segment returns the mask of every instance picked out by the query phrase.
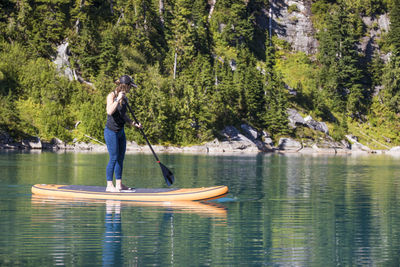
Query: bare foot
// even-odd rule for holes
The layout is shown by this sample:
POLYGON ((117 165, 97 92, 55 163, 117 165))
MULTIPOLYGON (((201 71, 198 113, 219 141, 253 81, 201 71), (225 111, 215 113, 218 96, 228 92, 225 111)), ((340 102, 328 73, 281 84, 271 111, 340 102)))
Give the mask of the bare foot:
POLYGON ((130 190, 133 189, 122 184, 121 185, 121 190, 130 190))
POLYGON ((116 188, 120 190, 132 190, 133 188, 128 187, 123 184, 121 184, 123 183, 119 181, 121 180, 117 180, 116 183, 116 188))
POLYGON ((106 191, 107 192, 120 192, 120 189, 117 188, 113 186, 107 186, 106 191))

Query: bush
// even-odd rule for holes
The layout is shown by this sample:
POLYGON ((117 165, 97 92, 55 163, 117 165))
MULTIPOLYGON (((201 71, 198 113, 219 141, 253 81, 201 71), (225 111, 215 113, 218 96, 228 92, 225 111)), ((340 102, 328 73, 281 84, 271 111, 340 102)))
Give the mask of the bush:
POLYGON ((298 4, 292 4, 288 7, 288 11, 289 13, 298 12, 300 11, 297 5, 298 4))

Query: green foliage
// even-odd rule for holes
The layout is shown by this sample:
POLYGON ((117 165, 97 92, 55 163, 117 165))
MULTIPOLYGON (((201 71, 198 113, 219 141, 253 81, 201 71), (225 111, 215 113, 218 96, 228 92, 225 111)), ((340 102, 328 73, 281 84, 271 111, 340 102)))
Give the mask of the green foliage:
POLYGON ((177 143, 182 144, 187 144, 206 141, 212 137, 210 127, 212 122, 211 105, 209 101, 211 94, 213 82, 210 78, 212 74, 212 69, 208 58, 200 57, 193 63, 192 67, 194 71, 186 72, 181 75, 174 85, 174 89, 179 97, 179 119, 177 122, 175 130, 177 143))
POLYGON ((260 72, 256 68, 256 63, 255 58, 251 55, 249 50, 245 49, 241 49, 238 58, 238 67, 236 73, 236 83, 239 89, 240 94, 239 99, 240 103, 240 111, 243 118, 248 120, 248 122, 258 128, 263 128, 263 118, 265 111, 265 90, 263 84, 263 78, 260 72))
POLYGON ((248 13, 245 2, 238 0, 227 0, 223 1, 217 1, 216 4, 215 9, 211 24, 213 32, 218 33, 218 38, 217 39, 221 38, 223 45, 228 46, 236 47, 241 44, 248 44, 252 41, 253 37, 253 33, 252 20, 254 19, 252 15, 248 13))
POLYGON ((211 108, 214 124, 214 128, 217 130, 221 130, 226 125, 234 125, 238 123, 239 119, 239 89, 236 85, 233 77, 234 73, 228 63, 224 62, 216 61, 214 65, 215 67, 215 81, 214 92, 211 98, 211 108))
POLYGON ((165 42, 164 33, 159 16, 158 15, 152 1, 146 0, 137 0, 135 1, 118 1, 119 11, 116 7, 116 13, 119 17, 116 23, 112 25, 112 28, 118 31, 120 42, 122 46, 122 50, 120 54, 123 55, 124 50, 128 47, 134 49, 146 59, 147 63, 153 64, 157 61, 160 65, 165 56, 166 40, 165 42))
MULTIPOLYGON (((177 119, 176 103, 177 99, 169 94, 173 90, 171 81, 165 78, 160 75, 157 68, 151 67, 146 74, 138 76, 136 82, 138 83, 139 87, 131 92, 129 97, 131 106, 134 111, 137 118, 144 126, 144 130, 149 139, 153 142, 163 143, 172 142, 175 136, 175 123, 177 119)), ((127 136, 136 140, 140 143, 144 143, 144 139, 142 139, 139 133, 136 129, 132 128, 133 129, 127 129, 127 136)))
MULTIPOLYGON (((105 101, 107 94, 115 88, 115 80, 123 74, 132 75, 139 86, 129 96, 130 102, 152 143, 177 144, 184 145, 203 142, 213 139, 224 126, 247 123, 260 130, 268 130, 274 137, 301 133, 289 130, 286 109, 291 106, 298 107, 315 117, 332 123, 332 136, 338 141, 358 123, 368 122, 374 130, 380 127, 399 127, 395 122, 400 111, 400 59, 400 0, 317 0, 312 3, 312 18, 319 44, 318 53, 313 55, 293 51, 291 44, 275 35, 268 36, 268 25, 263 23, 270 3, 265 0, 244 1, 240 0, 217 0, 212 13, 208 1, 198 0, 163 0, 163 9, 159 10, 159 1, 148 0, 108 1, 93 0, 77 1, 68 0, 20 1, 3 0, 0 5, 0 128, 20 137, 34 135, 46 140, 56 137, 66 141, 76 139, 87 141, 86 134, 102 141, 105 118, 105 101), (390 11, 390 33, 383 33, 377 43, 384 54, 391 52, 390 61, 383 63, 378 52, 372 59, 360 53, 360 40, 368 33, 362 18, 368 16, 376 17, 390 11), (76 73, 94 86, 65 79, 58 74, 53 63, 57 46, 63 42, 69 42, 69 62, 76 73), (290 95, 288 89, 296 91, 296 96, 290 95), (382 88, 374 98, 375 88, 382 88)), ((129 140, 144 141, 139 132, 133 127, 126 130, 129 140)), ((290 5, 288 12, 298 12, 297 5, 290 5)), ((396 142, 400 139, 392 134, 389 138, 396 142)))
POLYGON ((21 93, 19 110, 22 118, 30 119, 24 122, 31 125, 34 128, 38 129, 38 135, 47 140, 56 137, 62 140, 69 141, 70 137, 68 130, 73 123, 72 118, 68 109, 70 102, 71 95, 74 93, 73 86, 66 78, 58 76, 54 66, 45 59, 39 58, 35 60, 30 60, 23 66, 19 77, 20 81, 21 93), (31 114, 35 114, 34 118, 30 118, 31 114))
POLYGON ((12 94, 12 96, 16 97, 20 95, 19 86, 18 82, 21 71, 21 66, 25 65, 28 59, 27 51, 18 43, 14 44, 0 43, 0 95, 7 95, 12 94))
POLYGON ((99 68, 101 72, 108 76, 113 76, 118 69, 118 63, 120 60, 119 54, 118 52, 117 33, 111 29, 108 29, 102 32, 101 42, 99 45, 99 49, 100 53, 99 54, 97 63, 99 64, 99 68))
POLYGON ((10 132, 14 137, 16 136, 20 136, 19 128, 20 120, 18 113, 15 106, 13 102, 12 94, 8 94, 10 95, 4 96, 0 95, 0 130, 10 132))
POLYGON ((288 123, 287 108, 289 107, 287 91, 281 74, 277 65, 279 61, 279 56, 282 52, 282 48, 281 43, 277 43, 274 37, 271 42, 267 41, 266 44, 266 61, 264 65, 265 78, 264 82, 265 86, 265 109, 263 117, 265 127, 273 136, 277 136, 290 134, 290 131, 288 127, 288 123))
POLYGON ((299 12, 299 10, 296 4, 292 4, 287 8, 289 9, 287 9, 289 13, 298 12, 299 12))
POLYGON ((367 71, 364 65, 361 64, 361 59, 357 51, 358 40, 361 35, 362 29, 359 18, 346 11, 350 9, 348 6, 341 4, 326 17, 327 23, 323 30, 319 32, 320 49, 318 59, 322 66, 318 76, 319 87, 324 90, 327 97, 327 106, 335 112, 346 110, 349 116, 356 118, 360 118, 361 114, 365 114, 370 97, 369 92, 365 87, 363 81, 367 80, 367 71))
POLYGON ((309 56, 302 52, 299 52, 294 54, 290 54, 283 58, 278 58, 276 65, 276 70, 282 74, 282 78, 285 83, 291 88, 295 89, 297 93, 298 97, 298 104, 303 106, 309 109, 313 109, 316 105, 318 101, 316 98, 317 93, 316 75, 317 77, 317 69, 315 65, 311 60, 309 56))
POLYGON ((383 77, 385 63, 384 62, 379 56, 377 53, 375 53, 368 67, 368 73, 372 74, 371 75, 371 88, 374 88, 382 84, 382 75, 383 77))
POLYGON ((70 13, 69 13, 70 0, 42 1, 32 1, 22 0, 15 3, 10 2, 4 5, 6 6, 5 10, 7 13, 3 15, 6 19, 2 33, 8 40, 11 39, 18 41, 26 45, 30 52, 35 55, 49 58, 54 55, 56 44, 62 40, 68 30, 70 13))
POLYGON ((266 129, 273 135, 286 135, 290 133, 288 126, 288 116, 286 111, 288 107, 288 98, 285 91, 283 82, 279 76, 270 80, 267 85, 266 106, 266 111, 264 119, 266 124, 266 129))
POLYGON ((386 65, 383 70, 382 83, 384 87, 382 94, 384 100, 386 105, 391 112, 398 113, 400 112, 400 76, 399 78, 400 70, 400 5, 400 0, 393 0, 392 8, 390 13, 391 27, 389 33, 388 40, 393 50, 393 53, 389 61, 386 65))
POLYGON ((400 113, 400 56, 393 56, 389 62, 385 67, 383 71, 382 81, 384 88, 382 91, 383 98, 387 107, 388 107, 391 112, 400 113))
POLYGON ((391 21, 389 36, 388 35, 388 40, 392 47, 393 51, 396 56, 400 56, 400 1, 398 0, 393 0, 392 3, 390 11, 390 23, 391 21))
POLYGON ((346 119, 346 117, 345 117, 338 123, 334 124, 333 128, 331 132, 331 137, 336 141, 344 140, 345 138, 345 136, 348 131, 348 127, 346 119))
POLYGON ((74 94, 71 100, 71 105, 69 105, 69 109, 71 112, 72 118, 70 118, 71 122, 67 129, 73 130, 73 137, 77 137, 78 139, 85 140, 84 135, 90 136, 99 140, 104 140, 104 127, 106 119, 105 113, 106 102, 105 98, 100 92, 96 91, 90 91, 90 89, 85 87, 79 86, 76 94, 74 94), (76 123, 80 122, 76 128, 72 123, 76 123))

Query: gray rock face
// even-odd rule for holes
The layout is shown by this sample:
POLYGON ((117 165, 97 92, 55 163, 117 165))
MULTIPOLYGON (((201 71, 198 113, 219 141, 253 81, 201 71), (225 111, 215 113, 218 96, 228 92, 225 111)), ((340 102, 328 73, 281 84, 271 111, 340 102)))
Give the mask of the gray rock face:
POLYGON ((71 68, 71 65, 69 61, 69 51, 68 47, 69 43, 66 41, 57 47, 57 54, 56 58, 53 62, 56 66, 57 69, 60 74, 65 76, 71 81, 76 80, 87 85, 92 86, 94 84, 88 81, 87 81, 82 77, 80 75, 76 70, 71 68))
POLYGON ((288 152, 293 151, 291 152, 296 152, 302 148, 303 147, 301 143, 297 141, 290 138, 280 138, 278 145, 278 149, 280 150, 284 150, 288 152))
MULTIPOLYGON (((368 60, 372 60, 371 59, 375 52, 379 50, 378 40, 381 39, 381 36, 389 31, 390 24, 389 15, 385 14, 375 18, 367 17, 363 17, 362 19, 364 23, 368 28, 368 34, 362 38, 359 48, 364 52, 368 60)), ((380 54, 381 59, 387 62, 390 56, 390 52, 389 54, 380 54)))
POLYGON ((400 152, 400 146, 397 146, 392 148, 388 151, 393 152, 400 152))
POLYGON ((24 146, 30 149, 42 149, 42 143, 39 137, 34 137, 34 138, 23 140, 22 143, 24 146))
POLYGON ((227 126, 222 130, 221 134, 227 138, 228 140, 233 141, 240 141, 247 140, 247 138, 242 135, 235 127, 231 126, 227 126))
POLYGON ((56 65, 58 72, 62 74, 67 77, 71 81, 75 79, 73 70, 70 67, 70 65, 68 53, 68 42, 64 42, 57 47, 57 55, 55 60, 52 62, 56 64, 56 65))
POLYGON ((247 137, 252 140, 254 140, 258 139, 261 135, 255 129, 250 126, 246 124, 242 124, 241 127, 242 130, 246 136, 247 137))
POLYGON ((297 110, 293 109, 288 109, 287 111, 289 122, 289 126, 292 128, 296 128, 297 125, 306 125, 306 122, 303 117, 299 114, 297 110))
POLYGON ((304 118, 294 109, 288 109, 287 112, 288 113, 289 125, 290 127, 295 128, 299 125, 302 125, 318 131, 324 132, 325 134, 329 134, 329 130, 325 122, 319 122, 315 120, 309 115, 308 116, 304 118))
POLYGON ((345 136, 351 144, 351 150, 354 151, 366 151, 368 152, 372 150, 368 147, 358 142, 357 138, 351 135, 347 135, 345 136))
POLYGON ((253 148, 251 149, 257 148, 252 140, 251 140, 239 132, 235 127, 231 126, 228 126, 220 133, 227 138, 227 141, 219 142, 220 147, 221 145, 225 146, 225 149, 229 151, 232 149, 247 150, 245 149, 253 148))
POLYGON ((304 119, 306 123, 307 126, 312 129, 323 132, 326 134, 329 134, 329 130, 326 124, 327 123, 315 121, 310 115, 305 118, 304 119))
MULTIPOLYGON (((244 152, 254 152, 261 151, 266 152, 272 149, 267 144, 256 138, 260 137, 258 132, 250 126, 243 124, 241 127, 249 138, 242 134, 233 126, 229 126, 225 127, 221 134, 227 138, 221 142, 218 142, 219 149, 225 152, 243 151, 244 152)), ((209 143, 207 144, 209 151, 214 149, 216 147, 212 144, 209 143)))
POLYGON ((308 0, 271 0, 272 16, 272 28, 279 38, 285 40, 291 44, 294 50, 304 52, 308 54, 315 54, 317 50, 318 44, 316 38, 314 37, 315 31, 311 19, 311 7, 312 1, 308 0))

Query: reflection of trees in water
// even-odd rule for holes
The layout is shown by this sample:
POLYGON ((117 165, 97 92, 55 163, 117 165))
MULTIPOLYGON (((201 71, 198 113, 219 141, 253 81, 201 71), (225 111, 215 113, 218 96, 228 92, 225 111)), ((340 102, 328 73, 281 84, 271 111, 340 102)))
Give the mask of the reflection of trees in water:
POLYGON ((123 261, 122 248, 122 234, 120 206, 120 201, 107 200, 106 203, 105 228, 103 243, 103 254, 102 258, 103 262, 103 266, 118 266, 122 265, 123 261))

